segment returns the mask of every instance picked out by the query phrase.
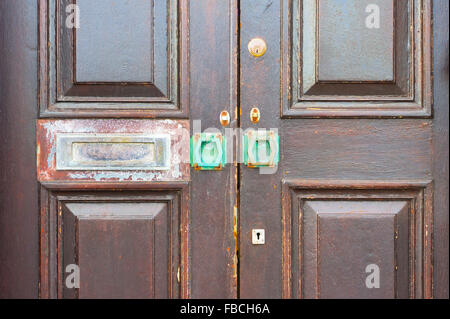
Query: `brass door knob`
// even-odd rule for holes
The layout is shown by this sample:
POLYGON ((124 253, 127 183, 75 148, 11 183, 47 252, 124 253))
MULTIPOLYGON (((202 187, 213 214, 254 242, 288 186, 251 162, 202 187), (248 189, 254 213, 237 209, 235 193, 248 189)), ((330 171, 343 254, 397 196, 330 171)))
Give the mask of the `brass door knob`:
POLYGON ((267 47, 266 43, 263 39, 259 38, 253 38, 248 44, 248 49, 251 55, 255 57, 260 57, 264 55, 267 49, 267 47))

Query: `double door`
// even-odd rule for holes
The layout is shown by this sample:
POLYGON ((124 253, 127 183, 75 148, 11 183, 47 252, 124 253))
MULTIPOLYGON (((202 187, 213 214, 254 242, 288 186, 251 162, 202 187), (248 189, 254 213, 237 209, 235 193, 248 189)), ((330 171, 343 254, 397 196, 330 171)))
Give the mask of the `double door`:
MULTIPOLYGON (((27 21, 14 31, 20 40, 10 40, 11 51, 2 53, 6 62, 23 65, 18 71, 22 83, 15 92, 22 98, 4 93, 4 128, 18 133, 4 144, 9 153, 2 158, 4 181, 2 197, 1 249, 6 261, 1 268, 2 295, 53 298, 425 298, 447 296, 448 265, 448 218, 445 211, 448 200, 448 165, 440 172, 447 151, 441 133, 449 126, 435 116, 448 117, 444 51, 442 42, 445 23, 441 1, 421 0, 184 1, 172 0, 52 0, 44 1, 5 1, 1 12, 11 24, 27 21), (18 158, 25 169, 18 176, 13 173, 18 158), (24 9, 31 19, 16 18, 24 9), (28 40, 33 50, 25 51, 28 40)), ((7 81, 15 81, 5 62, 1 65, 7 81)))

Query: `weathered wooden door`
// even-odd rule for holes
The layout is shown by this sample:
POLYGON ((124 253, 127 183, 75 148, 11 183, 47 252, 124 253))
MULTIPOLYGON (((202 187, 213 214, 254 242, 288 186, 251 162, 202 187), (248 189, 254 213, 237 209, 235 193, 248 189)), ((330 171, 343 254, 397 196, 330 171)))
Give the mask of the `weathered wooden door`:
POLYGON ((0 297, 81 298, 232 298, 237 296, 236 238, 233 234, 237 183, 236 166, 228 165, 216 171, 190 171, 189 150, 192 121, 201 120, 198 127, 222 127, 218 116, 223 110, 232 115, 227 127, 236 126, 237 77, 237 1, 121 0, 7 0, 0 3, 2 44, 1 55, 2 91, 2 164, 0 297), (79 269, 79 286, 75 274, 79 269))
MULTIPOLYGON (((240 177, 240 298, 425 298, 447 295, 448 275, 438 270, 448 260, 441 241, 448 243, 446 204, 449 200, 445 185, 448 180, 446 149, 448 110, 448 90, 447 41, 442 14, 447 8, 443 1, 419 0, 336 0, 262 1, 240 0, 241 41, 240 60, 241 65, 240 96, 242 129, 278 129, 280 157, 277 170, 271 174, 242 165, 240 177), (256 57, 250 54, 253 38, 261 38, 267 46, 264 56, 256 57), (265 245, 254 245, 251 241, 253 229, 264 231, 265 245), (252 108, 259 108, 261 118, 257 124, 252 123, 250 115, 252 108), (431 26, 434 6, 434 30, 431 26)), ((264 51, 262 43, 257 55, 264 51)))
POLYGON ((439 0, 86 0, 1 0, 0 5, 0 100, 1 106, 0 297, 57 298, 387 298, 448 297, 448 31, 448 2, 439 0), (79 286, 74 275, 79 268, 79 286))

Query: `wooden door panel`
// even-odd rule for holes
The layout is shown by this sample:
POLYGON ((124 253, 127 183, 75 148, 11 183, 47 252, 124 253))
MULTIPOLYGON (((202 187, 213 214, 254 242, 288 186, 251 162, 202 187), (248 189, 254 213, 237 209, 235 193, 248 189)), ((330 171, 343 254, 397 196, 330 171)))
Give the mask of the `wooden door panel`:
MULTIPOLYGON (((162 84, 165 85, 164 81, 167 76, 166 70, 162 69, 158 72, 152 68, 161 68, 167 59, 167 51, 163 49, 162 55, 152 54, 155 49, 154 45, 167 47, 167 39, 163 37, 154 42, 153 28, 162 28, 158 30, 154 30, 156 34, 167 34, 167 23, 152 25, 152 19, 167 15, 166 2, 156 2, 154 8, 153 1, 141 0, 130 2, 102 0, 98 1, 78 0, 76 3, 80 12, 80 27, 74 30, 75 34, 74 49, 75 53, 73 58, 75 65, 74 75, 76 83, 115 82, 130 82, 145 83, 154 82, 153 78, 155 74, 162 76, 162 84), (154 58, 163 59, 158 62, 151 63, 154 58), (132 27, 129 23, 130 20, 134 21, 132 27)), ((167 93, 164 87, 160 87, 160 94, 167 93)), ((62 2, 62 9, 68 4, 62 2)), ((64 15, 59 15, 64 19, 64 15)))
POLYGON ((286 177, 298 177, 312 179, 371 179, 386 180, 398 178, 406 179, 431 178, 431 170, 430 163, 427 159, 432 151, 432 121, 428 119, 417 120, 411 119, 404 119, 400 121, 393 119, 363 119, 359 120, 339 119, 328 119, 321 121, 314 119, 302 119, 301 121, 295 120, 283 120, 281 132, 283 138, 280 146, 284 153, 283 163, 286 177))
POLYGON ((285 180, 283 186, 283 273, 284 297, 307 298, 420 298, 431 296, 431 238, 432 234, 431 183, 424 181, 384 183, 372 181, 351 181, 341 182, 331 181, 285 180), (374 264, 379 268, 380 280, 379 288, 368 289, 366 285, 366 267, 374 264))
POLYGON ((175 298, 188 296, 187 228, 187 191, 186 184, 189 180, 189 123, 185 120, 107 120, 103 119, 87 120, 37 120, 38 179, 41 183, 42 200, 41 205, 41 298, 175 298), (79 266, 81 278, 79 289, 66 288, 65 281, 66 276, 65 269, 70 263, 79 266), (117 191, 106 193, 102 190, 112 188, 117 191), (177 183, 167 184, 168 180, 177 183))
POLYGON ((245 298, 433 298, 432 254, 433 215, 431 180, 440 176, 432 176, 433 132, 434 119, 429 118, 432 114, 431 1, 308 1, 260 1, 241 0, 241 124, 243 129, 278 129, 280 140, 280 163, 271 174, 261 174, 260 170, 241 165, 240 176, 240 297, 245 298), (365 287, 365 266, 377 262, 386 281, 378 290, 365 287), (381 10, 381 28, 375 32, 365 29, 367 4, 377 4, 381 10), (267 51, 262 57, 253 57, 246 46, 254 38, 262 38, 267 44, 267 51), (265 229, 265 245, 252 245, 252 229, 265 229), (255 106, 261 113, 259 123, 251 123, 249 114, 255 106), (396 230, 405 234, 395 239, 396 230))
POLYGON ((366 1, 355 0, 349 1, 305 0, 303 1, 284 1, 281 8, 282 44, 281 62, 282 117, 315 117, 358 116, 371 117, 430 116, 432 99, 431 90, 431 0, 388 0, 366 1), (372 12, 374 5, 380 10, 380 28, 366 26, 366 19, 372 12))
POLYGON ((41 188, 41 196, 43 203, 41 210, 41 297, 60 298, 176 298, 188 296, 188 255, 187 251, 188 239, 187 227, 188 223, 186 202, 187 198, 187 184, 143 184, 139 185, 127 184, 101 184, 87 185, 60 183, 44 183, 41 188), (80 284, 78 289, 69 288, 65 283, 67 276, 66 267, 73 264, 78 266, 80 271, 80 284))
MULTIPOLYGON (((212 132, 223 131, 239 127, 238 93, 239 89, 238 47, 239 23, 239 0, 219 0, 197 1, 189 1, 190 21, 190 64, 191 106, 190 113, 192 133, 198 133, 210 128, 212 132), (218 115, 223 111, 230 113, 230 124, 223 129, 218 115)), ((227 137, 227 153, 232 160, 220 170, 214 171, 191 170, 191 197, 190 205, 192 269, 192 298, 236 298, 238 294, 238 185, 237 165, 233 161, 233 141, 227 137)))
MULTIPOLYGON (((394 34, 401 34, 398 49, 407 54, 401 62, 408 62, 408 52, 405 48, 408 44, 409 36, 408 23, 399 19, 399 15, 408 14, 408 1, 379 0, 374 2, 364 1, 342 1, 303 1, 301 12, 303 19, 303 43, 298 47, 304 52, 304 65, 306 69, 312 61, 312 67, 317 67, 317 70, 305 70, 305 78, 311 77, 310 71, 316 72, 316 83, 309 84, 314 86, 318 82, 371 82, 394 82, 394 57, 392 53, 394 49, 394 34), (361 21, 360 12, 366 12, 366 8, 369 4, 377 5, 380 10, 380 25, 374 33, 374 27, 369 28, 365 25, 365 21, 361 21), (310 53, 318 53, 317 62, 309 59, 316 59, 310 53), (316 46, 313 52, 309 52, 309 46, 316 46), (394 27, 394 21, 402 24, 394 27), (314 32, 308 33, 311 28, 315 28, 314 32), (311 18, 313 21, 304 21, 311 18)), ((359 90, 355 88, 355 94, 360 95, 365 93, 360 85, 359 90)), ((305 82, 302 89, 305 94, 313 87, 307 88, 305 82)), ((400 67, 407 70, 408 65, 401 65, 400 67)))
POLYGON ((63 116, 68 117, 86 116, 91 117, 127 116, 132 117, 186 117, 188 113, 189 98, 188 71, 188 15, 187 4, 176 0, 164 1, 142 0, 134 1, 112 0, 90 1, 60 0, 40 1, 40 103, 41 117, 63 116), (72 27, 77 20, 72 18, 74 12, 78 13, 78 27, 72 27), (72 5, 76 5, 78 11, 73 11, 72 5))
MULTIPOLYGON (((70 264, 77 264, 83 271, 83 275, 78 292, 79 298, 118 298, 122 297, 137 298, 166 298, 170 296, 168 286, 170 274, 166 273, 170 269, 167 254, 170 249, 168 243, 169 239, 167 226, 169 225, 166 205, 157 203, 151 204, 135 202, 131 203, 68 203, 61 200, 62 214, 61 222, 63 267, 70 264), (74 254, 69 253, 76 247, 74 254)), ((63 297, 69 296, 73 289, 64 289, 63 297)))
POLYGON ((40 297, 47 298, 183 298, 189 297, 188 228, 187 211, 188 207, 187 182, 190 178, 189 155, 189 120, 140 120, 136 118, 175 117, 187 118, 189 106, 188 22, 189 18, 188 2, 177 1, 129 0, 51 0, 39 2, 40 51, 39 60, 39 92, 40 118, 37 122, 37 163, 38 179, 41 183, 41 254, 40 297), (79 289, 70 289, 64 284, 66 264, 75 264, 80 268, 81 280, 79 289), (104 119, 41 119, 46 117, 84 118, 89 117, 101 117, 104 119))

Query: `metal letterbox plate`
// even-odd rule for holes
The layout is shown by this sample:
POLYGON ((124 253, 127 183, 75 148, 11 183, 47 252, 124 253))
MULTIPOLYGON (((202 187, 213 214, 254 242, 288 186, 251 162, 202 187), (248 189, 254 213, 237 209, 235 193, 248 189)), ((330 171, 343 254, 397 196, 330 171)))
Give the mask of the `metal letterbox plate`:
POLYGON ((37 158, 38 178, 41 182, 64 181, 128 182, 167 181, 189 180, 190 171, 189 164, 189 120, 156 120, 106 119, 69 119, 65 120, 41 119, 37 122, 37 158))
POLYGON ((56 141, 56 170, 63 170, 144 170, 148 169, 157 170, 165 170, 169 169, 170 147, 170 135, 114 134, 69 134, 58 134, 56 141))

